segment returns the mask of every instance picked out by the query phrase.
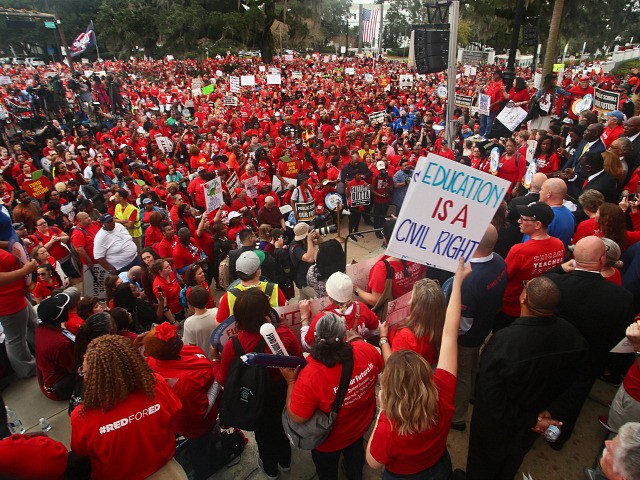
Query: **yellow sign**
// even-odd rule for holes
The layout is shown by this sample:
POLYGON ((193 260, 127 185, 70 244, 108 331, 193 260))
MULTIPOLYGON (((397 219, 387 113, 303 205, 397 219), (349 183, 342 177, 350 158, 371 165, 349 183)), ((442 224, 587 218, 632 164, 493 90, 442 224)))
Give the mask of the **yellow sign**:
POLYGON ((565 65, 563 64, 554 64, 553 67, 553 72, 556 73, 564 70, 565 69, 565 65))

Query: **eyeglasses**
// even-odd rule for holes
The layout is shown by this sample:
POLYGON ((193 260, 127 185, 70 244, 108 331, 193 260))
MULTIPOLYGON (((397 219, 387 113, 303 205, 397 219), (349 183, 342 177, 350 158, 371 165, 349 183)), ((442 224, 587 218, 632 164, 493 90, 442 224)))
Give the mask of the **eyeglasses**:
POLYGON ((37 227, 47 225, 47 223, 45 222, 41 223, 36 224, 37 227))
POLYGON ((534 218, 528 218, 521 216, 520 216, 519 220, 523 222, 527 222, 527 221, 531 222, 535 222, 538 221, 534 218))

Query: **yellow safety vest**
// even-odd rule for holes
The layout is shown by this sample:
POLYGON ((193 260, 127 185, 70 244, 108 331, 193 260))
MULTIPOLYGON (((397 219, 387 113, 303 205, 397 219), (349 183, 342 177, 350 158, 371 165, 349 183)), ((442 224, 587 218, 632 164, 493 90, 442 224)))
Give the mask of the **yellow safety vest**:
POLYGON ((132 214, 135 210, 137 219, 135 222, 133 228, 128 230, 132 238, 137 238, 142 236, 142 230, 139 212, 137 208, 133 205, 129 203, 125 209, 123 210, 120 204, 115 205, 115 218, 119 220, 124 220, 129 221, 132 214))
POLYGON ((270 282, 261 281, 259 285, 253 286, 245 286, 240 283, 226 292, 229 311, 229 316, 233 315, 234 306, 236 299, 237 294, 250 288, 259 287, 263 292, 267 293, 267 286, 272 284, 270 295, 270 304, 273 308, 278 306, 278 285, 270 282))

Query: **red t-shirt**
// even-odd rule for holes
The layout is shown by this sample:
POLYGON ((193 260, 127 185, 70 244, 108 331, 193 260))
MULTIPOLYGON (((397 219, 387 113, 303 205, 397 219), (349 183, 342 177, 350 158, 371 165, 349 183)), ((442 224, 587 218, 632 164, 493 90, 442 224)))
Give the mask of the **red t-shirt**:
POLYGON ((68 452, 63 444, 45 435, 15 434, 0 440, 0 468, 3 478, 24 478, 46 480, 63 480, 67 469, 68 457, 68 452))
MULTIPOLYGON (((50 226, 48 230, 47 236, 36 230, 33 236, 36 240, 36 243, 40 242, 44 245, 50 242, 52 237, 55 235, 59 236, 63 234, 61 230, 54 226, 50 226)), ((51 256, 58 260, 64 259, 70 255, 70 251, 62 245, 62 241, 59 241, 54 243, 48 250, 51 256)))
POLYGON ((57 383, 66 377, 73 371, 74 361, 74 343, 69 339, 59 330, 40 325, 36 330, 35 335, 35 339, 37 347, 35 353, 36 360, 38 381, 44 395, 53 400, 60 400, 54 393, 46 391, 44 387, 52 388, 57 383))
MULTIPOLYGON (((407 261, 407 268, 409 275, 405 277, 403 264, 399 261, 389 261, 390 266, 394 269, 394 279, 392 289, 393 298, 398 298, 406 293, 410 292, 415 282, 425 277, 427 269, 427 267, 423 265, 407 261)), ((383 292, 385 287, 387 273, 383 260, 389 257, 385 257, 376 263, 370 272, 368 286, 369 291, 383 292)))
POLYGON ((520 313, 519 297, 523 289, 523 282, 539 276, 563 262, 565 251, 562 241, 552 236, 543 240, 537 240, 531 239, 524 243, 517 244, 511 248, 505 260, 507 265, 508 282, 504 293, 502 311, 511 317, 519 317, 520 313))
POLYGON ((178 240, 177 236, 174 236, 171 242, 165 238, 157 245, 154 249, 158 255, 162 258, 171 258, 173 255, 173 249, 178 240))
POLYGON ((527 167, 526 157, 517 152, 509 160, 504 153, 500 159, 501 166, 498 171, 497 176, 510 182, 511 182, 510 190, 523 178, 527 167))
POLYGON ((554 172, 559 170, 560 164, 560 158, 558 154, 554 153, 550 155, 541 155, 535 158, 537 165, 538 172, 543 173, 549 173, 554 172))
POLYGON ((637 361, 635 361, 628 371, 623 381, 624 388, 627 393, 636 401, 640 402, 640 369, 638 366, 637 361))
POLYGON ((389 342, 393 352, 400 350, 410 350, 419 354, 425 358, 429 364, 435 364, 438 359, 436 355, 437 353, 435 349, 431 344, 430 339, 423 337, 418 339, 413 331, 408 328, 392 328, 389 332, 389 342))
MULTIPOLYGON (((10 315, 19 312, 27 306, 25 297, 26 289, 24 279, 20 278, 10 283, 5 285, 0 288, 0 316, 10 315)), ((11 272, 19 269, 17 258, 12 254, 4 250, 0 249, 0 272, 11 272)))
POLYGON ((184 310, 179 298, 180 291, 181 289, 176 276, 173 272, 170 275, 168 280, 166 280, 160 275, 156 276, 153 282, 153 292, 157 299, 158 295, 158 288, 161 287, 165 298, 167 299, 167 305, 170 311, 174 314, 178 313, 184 310))
POLYGON ((179 270, 200 260, 200 251, 199 247, 195 244, 195 240, 191 237, 191 244, 197 251, 190 248, 185 247, 180 241, 177 241, 173 249, 172 255, 175 269, 179 270))
POLYGON ((425 431, 400 436, 396 430, 391 428, 391 422, 386 416, 384 411, 380 412, 378 423, 372 435, 370 450, 372 457, 379 463, 384 464, 388 471, 400 475, 406 475, 415 474, 436 464, 445 451, 447 439, 454 410, 453 402, 456 388, 456 377, 446 370, 437 369, 432 377, 438 391, 438 420, 436 425, 425 431))
POLYGON ((156 376, 155 389, 155 398, 150 399, 141 391, 134 392, 110 410, 104 412, 100 409, 93 409, 82 412, 82 408, 76 408, 71 415, 71 448, 77 455, 90 457, 92 468, 92 479, 96 480, 122 478, 123 474, 129 479, 144 479, 157 471, 172 459, 175 453, 175 436, 170 424, 182 405, 180 401, 162 377, 156 376))
POLYGON ((54 290, 61 287, 60 283, 58 281, 55 277, 52 277, 53 283, 51 285, 38 280, 34 289, 32 293, 35 298, 43 300, 50 297, 53 291, 54 290))
POLYGON ((598 226, 594 217, 585 220, 579 223, 572 239, 572 244, 576 244, 579 240, 588 236, 595 235, 598 230, 598 226))
MULTIPOLYGON (((362 341, 352 342, 354 363, 351 381, 342 406, 329 436, 316 450, 323 452, 335 452, 350 445, 363 435, 370 425, 376 411, 376 400, 375 387, 378 377, 384 366, 383 360, 376 348, 362 341)), ((330 412, 339 385, 342 368, 341 363, 330 368, 309 356, 305 368, 301 370, 292 392, 290 406, 292 413, 305 419, 310 418, 318 409, 326 413, 330 412)))
POLYGON ((188 438, 198 438, 210 430, 215 423, 219 409, 216 402, 207 415, 208 405, 207 392, 214 381, 214 365, 198 346, 184 345, 180 352, 180 358, 176 360, 160 360, 150 357, 145 358, 153 371, 164 377, 182 404, 182 407, 174 418, 172 424, 176 432, 188 438))
POLYGON ((610 147, 611 143, 624 134, 624 129, 623 125, 618 124, 612 130, 608 127, 605 128, 601 136, 601 138, 607 149, 610 147))
POLYGON ((91 259, 95 261, 93 254, 94 241, 96 234, 100 231, 101 227, 99 223, 93 222, 87 227, 76 226, 71 233, 70 240, 74 247, 83 247, 91 259))
POLYGON ((342 314, 337 310, 337 306, 333 303, 316 314, 313 318, 304 340, 309 347, 314 343, 315 337, 315 328, 317 323, 327 312, 334 313, 344 318, 347 330, 355 330, 358 334, 362 335, 366 329, 372 331, 377 329, 380 323, 376 314, 370 310, 368 306, 362 302, 357 302, 359 305, 359 314, 356 323, 357 310, 355 301, 347 311, 348 313, 342 314))

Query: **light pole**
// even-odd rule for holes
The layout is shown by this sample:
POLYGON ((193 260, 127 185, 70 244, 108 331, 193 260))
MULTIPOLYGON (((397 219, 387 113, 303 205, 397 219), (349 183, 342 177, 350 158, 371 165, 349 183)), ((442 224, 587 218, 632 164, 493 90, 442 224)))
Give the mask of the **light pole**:
POLYGON ((503 82, 508 92, 511 88, 515 77, 515 61, 518 44, 520 29, 524 12, 524 0, 517 0, 514 23, 507 64, 503 77, 503 82))

